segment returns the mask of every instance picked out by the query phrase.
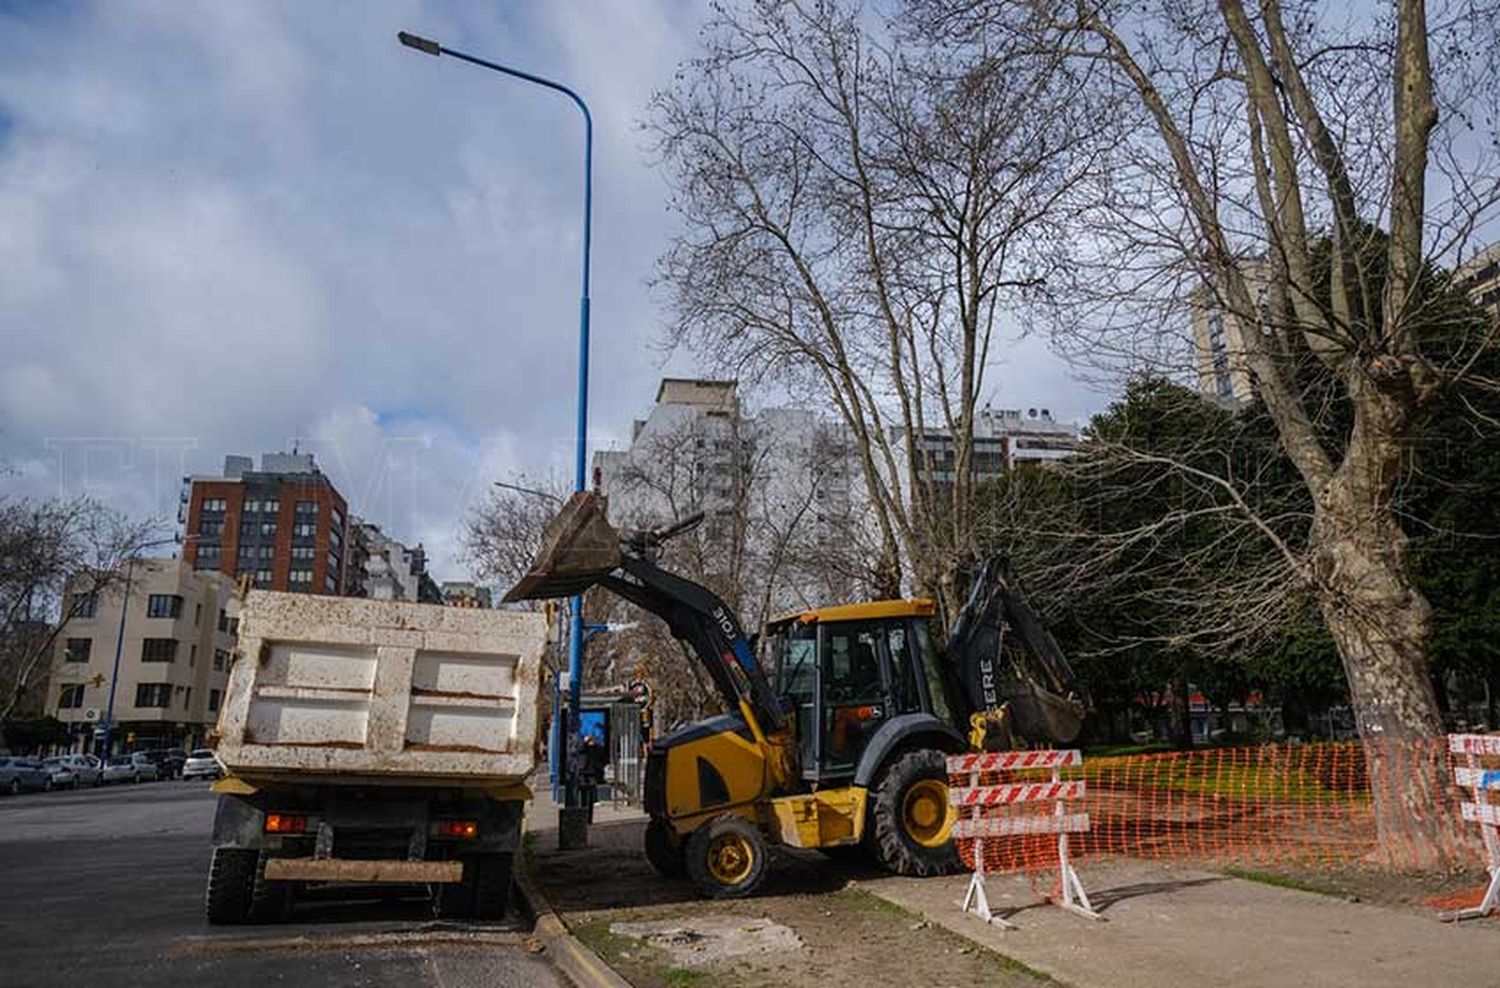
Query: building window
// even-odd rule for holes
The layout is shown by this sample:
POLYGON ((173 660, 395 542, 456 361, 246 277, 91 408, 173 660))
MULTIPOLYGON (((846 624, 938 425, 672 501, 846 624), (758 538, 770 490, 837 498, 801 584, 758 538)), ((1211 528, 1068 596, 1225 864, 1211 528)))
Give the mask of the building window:
POLYGON ((67 638, 64 656, 66 662, 75 663, 83 663, 89 661, 91 650, 92 640, 88 638, 67 638))
POLYGON ((222 693, 217 689, 211 689, 209 692, 209 697, 207 709, 209 713, 214 713, 218 711, 220 706, 222 693))
POLYGON ((93 593, 73 594, 70 598, 69 613, 78 618, 92 618, 96 615, 97 603, 97 594, 93 593))
POLYGON ((190 654, 189 663, 190 667, 194 667, 196 663, 197 644, 195 643, 190 645, 190 654))
POLYGON ((170 706, 172 686, 170 683, 142 683, 137 685, 135 704, 136 708, 166 708, 170 706))
POLYGON ((195 603, 194 621, 194 625, 197 626, 201 624, 202 607, 201 603, 195 603))
POLYGON ((293 589, 304 589, 312 583, 313 573, 311 569, 292 569, 288 576, 288 580, 293 589))
POLYGON ((293 528, 293 538, 310 539, 314 537, 316 532, 316 525, 313 523, 296 523, 293 528))
POLYGON ((222 536, 224 528, 224 522, 221 520, 202 520, 200 523, 199 534, 202 536, 216 538, 222 536))
POLYGON ((260 569, 256 571, 254 582, 256 587, 263 588, 270 587, 273 575, 271 569, 260 569))
POLYGON ((176 595, 152 594, 148 596, 148 618, 176 618, 180 615, 183 598, 176 595))
POLYGON ((325 592, 332 594, 337 592, 337 582, 334 576, 330 575, 325 575, 325 592))
POLYGON ((83 705, 85 687, 81 684, 74 684, 61 686, 58 709, 80 709, 83 705))
POLYGON ((318 512, 318 504, 314 501, 297 501, 295 504, 295 513, 298 515, 316 515, 318 512))
POLYGON ((222 557, 221 547, 217 545, 199 545, 194 558, 194 570, 215 569, 219 567, 222 557))
POLYGON ((340 568, 340 562, 338 557, 334 552, 329 552, 326 557, 328 572, 336 574, 340 568))
POLYGON ((291 550, 291 559, 296 560, 304 560, 309 561, 313 559, 316 551, 314 547, 310 546, 294 546, 291 550))
POLYGON ((226 503, 225 499, 219 498, 211 498, 202 500, 201 509, 203 513, 223 513, 226 509, 226 503))
POLYGON ((228 662, 229 652, 224 649, 215 649, 214 653, 213 668, 216 671, 224 671, 228 662))
POLYGON ((269 522, 262 522, 259 526, 259 534, 263 536, 274 536, 277 531, 277 523, 273 521, 269 522))
POLYGON ((174 661, 178 643, 175 639, 167 638, 145 638, 142 643, 141 662, 146 663, 170 663, 174 661))

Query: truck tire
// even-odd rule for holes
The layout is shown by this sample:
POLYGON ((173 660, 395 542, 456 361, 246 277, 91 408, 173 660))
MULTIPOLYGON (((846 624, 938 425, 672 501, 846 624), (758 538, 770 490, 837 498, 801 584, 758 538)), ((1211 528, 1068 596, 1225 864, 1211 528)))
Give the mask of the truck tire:
POLYGON ((490 853, 476 856, 477 876, 474 891, 473 916, 480 920, 498 920, 504 917, 508 909, 513 879, 513 855, 509 853, 490 853))
POLYGON ((208 880, 206 899, 206 915, 209 923, 215 925, 239 924, 248 921, 258 867, 258 851, 238 848, 214 848, 208 880))
POLYGON ((680 879, 686 875, 685 849, 682 842, 678 840, 669 823, 664 819, 653 818, 648 822, 644 837, 644 851, 649 862, 658 873, 667 878, 680 879))
POLYGON ((249 918, 252 922, 263 923, 283 922, 289 917, 295 886, 293 882, 266 880, 264 876, 265 867, 271 856, 268 851, 259 851, 255 865, 249 913, 249 918))
POLYGON ((763 836, 753 823, 739 816, 721 816, 702 825, 686 840, 685 861, 688 874, 703 895, 710 898, 741 898, 753 894, 764 880, 768 870, 768 848, 763 836))
POLYGON ((951 835, 955 812, 948 804, 946 762, 942 752, 929 749, 920 749, 902 754, 884 772, 875 791, 872 813, 872 851, 887 869, 899 875, 925 877, 947 873, 957 865, 957 854, 951 835))

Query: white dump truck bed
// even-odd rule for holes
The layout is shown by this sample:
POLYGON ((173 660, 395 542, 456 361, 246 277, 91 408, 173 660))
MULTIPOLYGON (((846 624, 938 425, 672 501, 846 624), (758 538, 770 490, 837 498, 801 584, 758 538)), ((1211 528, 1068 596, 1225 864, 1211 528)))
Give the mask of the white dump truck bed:
POLYGON ((486 786, 518 782, 531 773, 537 760, 538 681, 548 625, 542 614, 250 590, 239 613, 239 646, 219 718, 216 754, 229 771, 247 780, 319 777, 326 782, 469 783, 486 786))

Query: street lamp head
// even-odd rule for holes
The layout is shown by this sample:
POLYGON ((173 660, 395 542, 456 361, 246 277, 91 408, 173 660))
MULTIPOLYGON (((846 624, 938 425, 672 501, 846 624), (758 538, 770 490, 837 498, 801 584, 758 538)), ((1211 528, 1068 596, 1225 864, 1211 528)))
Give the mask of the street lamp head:
POLYGON ((439 56, 442 52, 441 46, 436 42, 423 37, 403 31, 398 33, 398 39, 403 45, 426 53, 433 56, 439 56))

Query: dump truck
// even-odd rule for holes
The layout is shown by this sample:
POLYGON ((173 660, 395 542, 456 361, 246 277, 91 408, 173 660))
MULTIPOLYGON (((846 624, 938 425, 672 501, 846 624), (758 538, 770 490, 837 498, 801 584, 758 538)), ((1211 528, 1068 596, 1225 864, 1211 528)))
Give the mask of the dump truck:
POLYGON ((528 791, 526 780, 538 763, 538 683, 548 619, 542 614, 251 590, 241 598, 238 643, 218 721, 215 754, 227 773, 212 787, 218 795, 206 899, 207 919, 216 925, 283 919, 303 890, 313 886, 353 883, 428 887, 438 917, 497 918, 506 912, 528 791))
POLYGON ((548 526, 531 570, 507 594, 506 600, 557 598, 599 586, 661 618, 705 672, 719 694, 724 713, 656 737, 649 747, 645 776, 645 855, 664 876, 689 876, 706 897, 728 898, 752 895, 767 875, 770 845, 823 849, 862 848, 891 872, 920 876, 940 874, 957 862, 944 756, 952 753, 1068 742, 1078 735, 1090 703, 1066 660, 997 555, 976 566, 967 600, 945 641, 937 636, 935 602, 925 599, 863 601, 787 614, 766 625, 757 650, 730 606, 710 589, 658 566, 663 541, 691 526, 692 519, 655 531, 620 532, 608 522, 606 498, 588 491, 575 494, 548 526))

